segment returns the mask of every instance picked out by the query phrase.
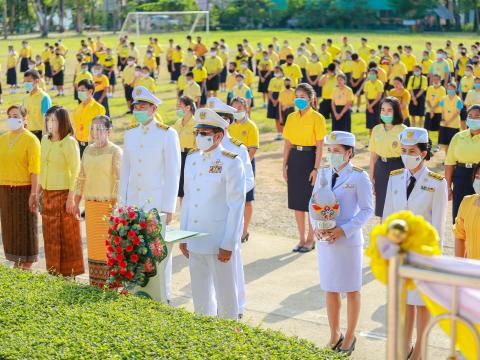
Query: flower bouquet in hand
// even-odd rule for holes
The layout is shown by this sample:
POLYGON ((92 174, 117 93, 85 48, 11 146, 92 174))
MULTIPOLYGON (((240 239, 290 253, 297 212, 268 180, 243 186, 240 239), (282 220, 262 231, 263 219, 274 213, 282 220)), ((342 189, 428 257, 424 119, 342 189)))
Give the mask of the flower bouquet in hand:
POLYGON ((110 269, 110 276, 108 283, 113 287, 123 287, 124 291, 131 289, 136 286, 146 286, 150 278, 156 275, 157 264, 161 262, 167 255, 167 248, 164 240, 162 236, 162 225, 158 211, 155 208, 147 212, 142 208, 134 206, 115 208, 109 219, 108 239, 106 240, 107 254, 107 263, 110 269))

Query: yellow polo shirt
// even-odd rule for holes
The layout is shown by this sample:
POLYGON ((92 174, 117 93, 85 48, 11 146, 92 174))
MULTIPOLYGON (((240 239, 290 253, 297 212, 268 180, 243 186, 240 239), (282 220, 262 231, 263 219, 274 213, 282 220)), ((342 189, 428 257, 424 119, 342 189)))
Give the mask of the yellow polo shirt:
POLYGON ((366 46, 360 46, 362 47, 358 48, 357 52, 361 59, 362 59, 366 62, 367 62, 370 56, 370 52, 372 48, 368 45, 364 45, 366 46))
POLYGON ((480 90, 470 90, 467 94, 467 95, 464 102, 467 107, 469 107, 475 104, 480 104, 480 90))
POLYGON ((424 75, 428 75, 430 71, 431 66, 433 62, 431 59, 425 59, 427 60, 422 59, 421 63, 420 61, 420 65, 422 68, 422 74, 424 75))
POLYGON ((134 87, 139 86, 143 86, 145 87, 153 93, 157 92, 156 91, 156 87, 155 80, 151 77, 144 78, 143 76, 135 80, 134 85, 134 87))
POLYGON ((300 111, 295 111, 288 116, 283 132, 283 137, 293 145, 306 146, 316 146, 317 141, 322 141, 327 134, 325 117, 311 108, 310 107, 302 117, 300 111))
POLYGON ((357 80, 365 77, 365 74, 367 70, 367 65, 363 59, 359 57, 358 61, 352 61, 351 68, 352 66, 352 78, 357 80))
POLYGON ((187 80, 185 75, 180 75, 177 80, 177 86, 178 90, 184 90, 186 83, 187 85, 187 80))
POLYGON ((135 80, 135 65, 128 65, 124 68, 123 73, 123 79, 125 84, 131 86, 135 80))
POLYGON ((207 71, 207 74, 210 75, 221 72, 223 68, 223 63, 220 57, 218 56, 212 57, 210 56, 205 59, 205 63, 204 65, 207 71))
POLYGON ((321 79, 321 81, 325 78, 327 79, 323 85, 322 88, 322 98, 325 99, 332 99, 332 94, 333 90, 336 86, 337 82, 336 75, 330 76, 332 75, 324 74, 321 79))
POLYGON ((192 70, 192 74, 193 72, 195 82, 199 83, 202 82, 207 79, 208 74, 206 68, 204 67, 200 68, 202 69, 197 69, 196 67, 192 70))
POLYGON ((43 62, 47 62, 51 60, 50 59, 52 55, 50 49, 46 49, 41 52, 41 57, 43 62))
POLYGON ((0 161, 0 185, 7 186, 26 186, 31 184, 31 174, 40 174, 40 143, 35 135, 25 129, 20 135, 15 134, 10 131, 0 135, 0 157, 3 161, 0 161))
POLYGON ((315 62, 309 62, 306 67, 307 74, 310 76, 321 76, 323 72, 324 68, 321 62, 319 61, 315 62))
POLYGON ((185 65, 190 68, 193 68, 195 66, 197 57, 194 54, 190 55, 187 54, 184 58, 183 63, 185 65))
POLYGON ((379 94, 383 94, 384 90, 384 85, 379 79, 375 79, 374 81, 369 80, 365 82, 363 90, 368 100, 376 100, 379 94))
POLYGON ((78 83, 83 80, 91 80, 93 83, 93 76, 90 72, 86 71, 88 72, 78 72, 75 76, 75 86, 78 86, 78 83))
POLYGON ((378 124, 373 128, 369 143, 369 151, 376 154, 381 157, 385 157, 389 158, 394 157, 401 157, 401 148, 399 138, 400 133, 407 127, 403 124, 395 125, 387 131, 386 130, 383 124, 378 124))
POLYGON ((334 45, 330 45, 332 46, 327 46, 327 52, 329 52, 331 54, 332 58, 336 58, 337 56, 341 51, 339 48, 334 45))
POLYGON ((268 91, 274 93, 272 92, 276 92, 278 93, 283 90, 284 86, 284 77, 278 78, 273 77, 269 82, 268 91))
POLYGON ((294 61, 294 63, 298 65, 301 69, 305 69, 309 61, 307 57, 306 56, 302 54, 302 55, 296 57, 294 61))
POLYGON ((426 97, 426 102, 427 106, 426 109, 428 113, 429 109, 429 108, 428 104, 434 107, 434 113, 438 114, 442 113, 442 109, 440 105, 440 102, 442 98, 446 95, 446 89, 442 86, 440 84, 440 86, 436 88, 436 87, 432 85, 427 88, 426 97))
POLYGON ((400 57, 401 61, 405 64, 407 71, 412 72, 414 68, 417 63, 416 57, 412 54, 401 54, 400 57))
POLYGON ((184 52, 182 51, 177 51, 175 48, 172 53, 172 61, 175 63, 182 63, 184 55, 184 52))
POLYGON ((23 101, 23 105, 27 111, 26 119, 27 121, 27 128, 31 131, 42 131, 44 127, 43 125, 44 119, 44 115, 51 106, 52 105, 51 100, 49 96, 46 92, 39 88, 37 92, 27 94, 23 101))
POLYGON ((46 136, 43 137, 41 144, 41 155, 40 178, 40 183, 43 190, 64 190, 75 191, 76 181, 80 168, 80 153, 77 141, 71 136, 67 135, 63 140, 53 142, 46 136))
POLYGON ((250 119, 245 120, 240 122, 236 121, 229 126, 229 133, 233 138, 238 140, 244 144, 248 148, 259 148, 259 131, 257 125, 250 119))
POLYGON ((269 71, 273 70, 273 64, 271 60, 270 59, 266 60, 262 59, 258 61, 257 66, 260 72, 261 71, 269 71))
POLYGON ((11 55, 9 54, 7 57, 7 69, 14 68, 16 67, 16 65, 18 57, 16 53, 15 53, 11 55))
POLYGON ((341 88, 337 86, 333 89, 332 96, 332 100, 336 106, 344 106, 348 103, 354 101, 354 96, 353 92, 351 88, 347 86, 345 86, 341 88))
POLYGON ((402 103, 404 104, 401 109, 404 120, 408 118, 409 116, 409 106, 411 99, 411 95, 409 91, 407 89, 403 88, 402 90, 398 90, 394 88, 388 92, 388 96, 392 96, 396 98, 402 103))
POLYGON ((289 67, 286 63, 282 65, 282 67, 285 77, 289 77, 291 79, 292 83, 292 87, 296 87, 297 86, 299 81, 303 76, 300 67, 296 64, 292 63, 289 67))
POLYGON ((449 121, 449 123, 445 123, 441 124, 441 126, 458 129, 460 128, 460 111, 463 106, 462 100, 456 95, 452 97, 447 95, 442 98, 440 105, 442 108, 442 121, 446 121, 448 117, 448 119, 458 110, 458 114, 454 118, 454 119, 449 121))
POLYGON ((53 56, 50 60, 50 62, 52 69, 53 72, 57 72, 64 69, 65 61, 64 57, 60 55, 61 56, 53 56))
POLYGON ((195 138, 194 131, 195 122, 193 117, 185 124, 182 123, 183 119, 179 119, 174 123, 172 127, 177 131, 179 138, 180 146, 181 150, 186 149, 191 149, 196 148, 196 142, 195 138))
POLYGON ((294 107, 295 91, 291 89, 284 89, 279 93, 279 97, 278 100, 280 105, 282 109, 283 110, 290 107, 294 107))
POLYGON ((287 55, 293 54, 293 49, 290 47, 282 47, 278 53, 280 61, 281 60, 286 60, 287 55))
POLYGON ((428 86, 428 81, 427 77, 423 75, 417 76, 414 75, 410 77, 407 85, 407 89, 410 90, 416 90, 421 89, 425 91, 427 90, 428 86))
POLYGON ((322 64, 324 68, 327 68, 330 63, 332 63, 333 59, 331 54, 328 52, 323 53, 319 54, 319 60, 322 64))
POLYGON ((400 63, 393 64, 393 65, 390 69, 389 76, 388 74, 389 83, 392 84, 395 77, 400 77, 404 78, 404 77, 407 73, 407 69, 404 63, 402 62, 398 62, 400 63))
POLYGON ((480 163, 480 134, 473 136, 469 128, 465 130, 461 131, 454 135, 450 143, 445 161, 445 165, 455 165, 458 163, 471 163, 473 164, 480 163))
POLYGON ((101 76, 92 78, 95 85, 95 92, 103 91, 105 89, 109 87, 109 80, 107 76, 105 75, 101 75, 101 76))
POLYGON ((193 84, 189 84, 187 83, 184 88, 183 94, 184 96, 188 96, 194 100, 195 102, 201 95, 201 87, 195 81, 193 84))
POLYGON ((254 78, 255 76, 253 72, 248 68, 240 71, 244 76, 245 78, 244 80, 246 85, 250 87, 253 82, 254 82, 254 78))
POLYGON ((84 105, 83 103, 78 104, 73 113, 73 124, 75 136, 78 141, 84 142, 88 142, 89 140, 90 127, 94 118, 99 115, 105 115, 106 111, 103 105, 102 105, 93 99, 91 99, 88 104, 84 105))
POLYGON ((156 63, 155 57, 153 56, 149 58, 150 57, 146 56, 144 58, 143 65, 148 67, 151 71, 155 70, 157 66, 156 63))
POLYGON ((463 76, 460 81, 459 91, 460 91, 463 93, 467 93, 474 88, 475 78, 472 74, 471 76, 463 76))

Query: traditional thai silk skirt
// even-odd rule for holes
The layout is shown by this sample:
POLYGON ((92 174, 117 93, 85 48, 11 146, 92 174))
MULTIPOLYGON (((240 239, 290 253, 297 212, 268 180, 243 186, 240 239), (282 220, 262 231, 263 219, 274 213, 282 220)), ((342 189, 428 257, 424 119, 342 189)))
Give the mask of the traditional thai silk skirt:
POLYGON ((84 268, 82 246, 80 227, 80 222, 72 215, 67 213, 66 208, 66 204, 68 196, 68 190, 60 190, 52 191, 44 190, 42 193, 42 200, 41 204, 44 245, 47 270, 54 274, 60 274, 64 276, 75 276, 84 273, 84 268))
POLYGON ((31 189, 30 185, 26 186, 0 186, 0 212, 1 230, 5 256, 7 260, 15 262, 36 262, 38 257, 38 239, 37 230, 38 216, 36 212, 32 213, 29 208, 29 197, 31 189))
POLYGON ((85 216, 87 240, 88 261, 90 284, 98 287, 103 288, 109 277, 109 269, 107 265, 106 248, 106 241, 108 238, 108 227, 109 229, 108 218, 112 212, 113 203, 106 201, 91 201, 87 200, 85 204, 85 216))

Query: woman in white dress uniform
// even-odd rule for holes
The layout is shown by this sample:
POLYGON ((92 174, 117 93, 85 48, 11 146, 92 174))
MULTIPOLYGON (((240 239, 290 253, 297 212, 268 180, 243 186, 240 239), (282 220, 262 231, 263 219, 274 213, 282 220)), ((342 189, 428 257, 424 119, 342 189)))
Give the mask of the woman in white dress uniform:
MULTIPOLYGON (((356 344, 355 331, 360 311, 360 291, 362 284, 362 246, 363 240, 362 227, 374 213, 373 206, 372 186, 368 174, 360 168, 352 166, 350 159, 354 156, 355 138, 353 134, 341 131, 335 131, 324 138, 327 146, 327 157, 330 167, 321 169, 326 172, 327 184, 332 190, 340 206, 340 212, 336 219, 336 228, 325 231, 315 229, 316 238, 329 241, 317 241, 317 249, 320 278, 320 288, 326 292, 327 311, 331 334, 329 345, 332 349, 349 354, 353 351, 356 344), (347 293, 347 330, 344 337, 340 331, 340 321, 341 293, 347 293)), ((317 192, 320 186, 322 176, 318 176, 314 189, 313 194, 317 192)), ((312 224, 316 225, 312 217, 312 224)))
MULTIPOLYGON (((425 161, 431 157, 431 142, 428 137, 428 131, 422 128, 411 127, 405 129, 400 133, 401 155, 405 168, 392 171, 389 178, 383 214, 383 220, 393 213, 404 210, 409 210, 416 214, 421 215, 436 228, 442 245, 444 238, 448 201, 447 183, 443 176, 430 171, 425 165, 425 161)), ((407 305, 406 318, 408 354, 410 359, 420 359, 420 346, 423 332, 429 320, 429 314, 418 292, 414 290, 407 293, 407 305), (415 318, 415 312, 417 319, 417 329, 416 346, 412 347, 412 341, 415 318)))

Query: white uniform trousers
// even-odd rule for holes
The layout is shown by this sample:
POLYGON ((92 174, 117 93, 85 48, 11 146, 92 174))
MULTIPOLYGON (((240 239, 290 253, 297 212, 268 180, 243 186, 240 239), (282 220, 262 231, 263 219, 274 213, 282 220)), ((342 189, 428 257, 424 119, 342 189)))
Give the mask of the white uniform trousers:
POLYGON ((241 245, 238 245, 236 249, 232 255, 232 259, 235 263, 236 281, 237 288, 238 304, 238 308, 239 314, 244 314, 244 309, 246 302, 246 295, 245 286, 244 271, 243 262, 241 252, 241 245))
POLYGON ((218 316, 225 319, 238 319, 238 313, 236 277, 236 266, 233 258, 229 261, 225 263, 219 261, 216 254, 199 254, 190 251, 189 256, 189 265, 191 280, 192 295, 194 306, 194 312, 210 316, 218 316))

